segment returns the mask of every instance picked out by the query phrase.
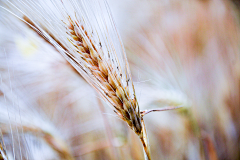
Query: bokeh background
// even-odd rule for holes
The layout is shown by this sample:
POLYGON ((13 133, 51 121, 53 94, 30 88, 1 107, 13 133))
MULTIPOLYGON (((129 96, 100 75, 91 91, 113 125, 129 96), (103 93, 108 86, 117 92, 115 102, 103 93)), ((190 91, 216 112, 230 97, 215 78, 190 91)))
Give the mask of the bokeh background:
MULTIPOLYGON (((192 160, 204 159, 209 160, 223 159, 236 160, 240 159, 240 54, 239 1, 213 0, 109 0, 109 5, 124 43, 133 78, 139 104, 141 110, 172 106, 185 106, 181 109, 164 112, 156 112, 148 114, 144 117, 148 132, 150 146, 153 160, 165 159, 192 160)), ((50 160, 54 159, 105 160, 109 159, 130 160, 144 160, 143 152, 141 144, 137 136, 115 114, 112 110, 63 57, 58 53, 56 49, 29 27, 4 9, 0 8, 0 152, 5 160, 4 154, 10 159, 50 160)))

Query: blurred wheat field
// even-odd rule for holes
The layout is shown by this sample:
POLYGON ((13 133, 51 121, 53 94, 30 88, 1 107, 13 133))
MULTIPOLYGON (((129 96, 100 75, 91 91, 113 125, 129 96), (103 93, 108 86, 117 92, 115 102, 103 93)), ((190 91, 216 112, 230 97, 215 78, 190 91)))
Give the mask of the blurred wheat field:
MULTIPOLYGON (((123 40, 132 74, 139 105, 141 110, 172 106, 184 106, 180 109, 166 112, 151 113, 144 117, 147 128, 152 159, 187 159, 191 160, 202 159, 210 160, 221 159, 240 160, 240 58, 239 13, 238 8, 232 1, 220 0, 192 0, 130 1, 122 1, 110 0, 109 4, 123 40)), ((48 160, 57 159, 116 159, 139 160, 144 159, 141 143, 137 137, 100 97, 96 92, 76 71, 55 48, 26 24, 4 9, 0 7, 0 154, 0 159, 29 159, 37 160, 44 159, 48 160)), ((7 7, 4 2, 0 2, 0 6, 7 7)))

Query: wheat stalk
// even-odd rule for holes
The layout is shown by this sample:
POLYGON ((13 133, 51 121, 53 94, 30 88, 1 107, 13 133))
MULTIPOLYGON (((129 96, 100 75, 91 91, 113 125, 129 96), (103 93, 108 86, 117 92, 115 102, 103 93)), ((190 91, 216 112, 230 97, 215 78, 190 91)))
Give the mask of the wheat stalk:
POLYGON ((138 107, 136 98, 131 99, 129 94, 129 90, 128 86, 124 86, 120 79, 122 79, 121 74, 116 73, 118 66, 113 65, 101 55, 102 49, 97 50, 96 47, 88 33, 84 28, 85 27, 77 22, 73 22, 69 16, 69 26, 68 24, 69 34, 73 37, 70 39, 83 60, 86 62, 85 66, 89 68, 93 76, 101 83, 103 91, 106 95, 107 100, 111 103, 114 108, 114 112, 124 121, 128 124, 131 129, 139 136, 143 144, 145 152, 146 152, 148 159, 152 159, 150 157, 149 149, 146 137, 146 132, 142 124, 144 124, 143 118, 140 114, 139 105, 138 107), (90 44, 86 42, 90 42, 90 44))
POLYGON ((107 60, 102 56, 102 52, 101 48, 97 49, 97 48, 88 32, 85 29, 84 25, 79 24, 78 20, 74 22, 69 16, 68 33, 73 38, 68 40, 70 40, 81 57, 86 63, 86 67, 90 69, 91 73, 95 76, 96 80, 102 84, 102 89, 105 94, 106 99, 111 103, 114 108, 114 112, 124 121, 128 124, 128 125, 139 137, 143 145, 146 156, 146 159, 151 159, 150 152, 145 124, 144 123, 143 116, 151 112, 172 110, 180 108, 183 106, 173 107, 164 107, 164 108, 148 110, 144 111, 140 111, 135 94, 134 93, 134 98, 130 99, 129 87, 128 85, 124 85, 121 80, 122 78, 122 72, 118 68, 119 66, 112 65, 109 60, 107 60))

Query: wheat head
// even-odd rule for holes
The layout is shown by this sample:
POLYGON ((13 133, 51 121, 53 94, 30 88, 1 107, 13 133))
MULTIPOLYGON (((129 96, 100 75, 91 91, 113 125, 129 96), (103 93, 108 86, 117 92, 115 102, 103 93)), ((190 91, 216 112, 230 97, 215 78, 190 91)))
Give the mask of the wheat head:
POLYGON ((129 95, 129 90, 128 86, 126 86, 121 82, 122 76, 121 72, 118 69, 118 67, 113 65, 101 55, 101 48, 97 49, 94 43, 88 33, 84 28, 85 27, 77 22, 73 22, 69 17, 69 26, 68 24, 69 33, 73 39, 70 39, 81 57, 86 63, 85 65, 89 68, 92 74, 96 79, 98 81, 101 83, 103 92, 105 93, 107 99, 113 106, 115 110, 114 110, 121 119, 127 122, 130 127, 139 135, 142 131, 141 121, 139 109, 135 98, 131 99, 129 95), (90 42, 90 46, 86 41, 90 42), (79 28, 82 30, 79 32, 79 28), (84 33, 84 35, 80 33, 84 33))

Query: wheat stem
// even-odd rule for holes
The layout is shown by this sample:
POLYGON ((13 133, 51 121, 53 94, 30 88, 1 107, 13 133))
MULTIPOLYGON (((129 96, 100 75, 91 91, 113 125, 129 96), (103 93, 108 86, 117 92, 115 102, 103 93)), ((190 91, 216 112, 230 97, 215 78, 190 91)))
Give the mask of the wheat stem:
POLYGON ((143 147, 145 160, 151 160, 150 149, 150 148, 148 140, 147 132, 145 124, 143 119, 142 117, 141 121, 143 132, 143 134, 139 135, 139 137, 142 143, 143 147))

